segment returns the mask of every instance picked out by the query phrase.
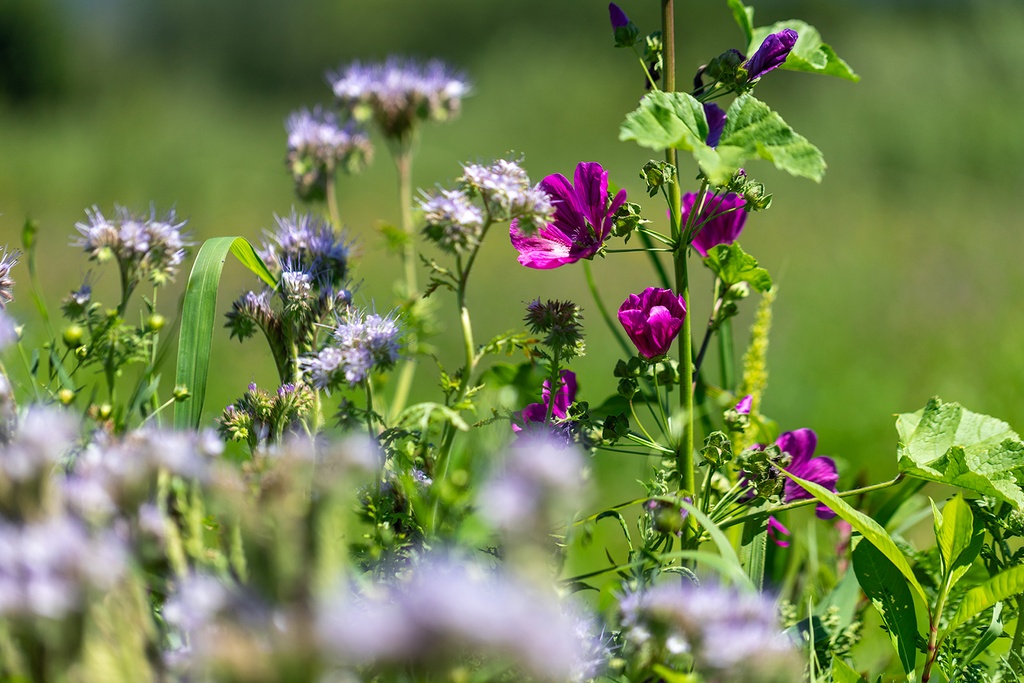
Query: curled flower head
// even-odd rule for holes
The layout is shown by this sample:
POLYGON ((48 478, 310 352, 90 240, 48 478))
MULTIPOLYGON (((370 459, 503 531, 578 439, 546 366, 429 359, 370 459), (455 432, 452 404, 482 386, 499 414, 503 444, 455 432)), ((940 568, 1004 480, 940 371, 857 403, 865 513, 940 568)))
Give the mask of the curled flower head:
POLYGON ((796 43, 798 35, 795 30, 787 28, 779 32, 769 34, 754 53, 743 65, 747 73, 748 82, 753 82, 782 65, 786 60, 796 43))
POLYGON ((445 251, 463 253, 477 246, 480 240, 484 218, 482 210, 474 204, 464 190, 441 190, 436 194, 425 194, 420 201, 426 223, 423 233, 445 251))
POLYGON ((173 278, 185 257, 188 243, 182 230, 187 221, 178 221, 173 209, 162 218, 157 217, 155 208, 151 208, 149 217, 133 215, 126 207, 115 206, 115 216, 111 219, 106 218, 97 207, 87 210, 88 222, 75 223, 80 235, 73 244, 82 247, 93 261, 102 262, 115 259, 130 290, 143 279, 148 277, 154 285, 162 285, 173 278))
POLYGON ((353 63, 335 73, 327 75, 339 104, 357 121, 374 120, 385 136, 394 139, 406 139, 414 127, 421 121, 447 121, 460 114, 462 98, 469 94, 470 86, 464 76, 439 60, 432 60, 424 64, 408 59, 390 57, 384 63, 372 64, 353 63))
MULTIPOLYGON (((694 219, 694 225, 699 226, 692 242, 693 248, 700 253, 702 257, 707 257, 709 250, 720 244, 733 244, 742 231, 747 217, 744 198, 732 192, 719 196, 707 196, 701 214, 694 219)), ((686 224, 697 200, 697 194, 688 193, 683 197, 681 221, 686 224)))
POLYGON ((258 293, 251 291, 245 293, 232 303, 232 309, 226 314, 227 320, 225 327, 229 328, 231 337, 236 337, 241 341, 250 338, 259 330, 269 335, 274 330, 280 327, 280 321, 270 304, 271 290, 266 289, 258 293))
POLYGON ((327 184, 333 181, 334 175, 337 170, 353 173, 361 171, 372 159, 373 149, 368 136, 353 120, 342 126, 335 114, 324 110, 318 105, 312 110, 302 109, 291 114, 285 123, 288 139, 288 149, 286 163, 294 178, 297 193, 302 200, 325 198, 327 184))
POLYGON ((332 343, 316 354, 300 358, 300 366, 312 385, 319 389, 329 389, 337 387, 344 383, 353 387, 366 380, 371 372, 390 369, 398 360, 401 347, 400 342, 402 330, 393 317, 350 310, 345 315, 341 323, 334 330, 332 343))
POLYGON ((561 174, 548 175, 540 184, 540 188, 550 196, 554 205, 553 220, 534 232, 529 230, 530 226, 518 220, 511 222, 510 237, 513 245, 520 253, 518 260, 524 266, 539 269, 551 269, 586 258, 590 258, 599 252, 612 232, 614 215, 626 200, 626 191, 621 189, 609 203, 608 190, 608 174, 597 162, 582 162, 577 165, 573 184, 561 174))
POLYGON ((674 340, 682 327, 686 312, 684 298, 667 289, 651 287, 643 291, 640 295, 632 294, 620 305, 618 312, 618 319, 641 355, 650 360, 664 355, 668 353, 674 340))

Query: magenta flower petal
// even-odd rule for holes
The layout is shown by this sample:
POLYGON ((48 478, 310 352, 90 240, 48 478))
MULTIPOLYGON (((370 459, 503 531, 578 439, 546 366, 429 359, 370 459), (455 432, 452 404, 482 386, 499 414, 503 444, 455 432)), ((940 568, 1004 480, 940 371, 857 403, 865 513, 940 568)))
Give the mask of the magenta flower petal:
MULTIPOLYGON (((555 394, 552 409, 552 418, 565 419, 568 414, 568 410, 574 401, 577 390, 576 374, 568 370, 562 370, 560 374, 559 386, 555 394)), ((550 385, 550 380, 545 380, 542 389, 542 402, 527 405, 518 415, 524 424, 537 423, 543 423, 547 417, 548 405, 552 401, 550 385)), ((523 428, 513 422, 512 427, 515 432, 521 432, 523 428)))
POLYGON ((596 162, 581 162, 576 169, 573 186, 562 174, 550 174, 540 184, 540 188, 551 197, 554 208, 553 221, 535 234, 528 235, 520 230, 518 221, 513 221, 510 227, 510 241, 520 254, 518 259, 521 264, 532 268, 549 269, 594 256, 601 248, 611 233, 614 214, 625 201, 627 193, 622 189, 609 203, 607 172, 596 162))
POLYGON ((783 433, 777 440, 776 444, 782 451, 789 454, 792 458, 791 468, 795 470, 802 467, 804 463, 808 462, 812 457, 817 444, 817 437, 815 432, 808 427, 783 433))
POLYGON ((770 539, 779 547, 785 548, 789 547, 789 542, 785 539, 790 535, 790 531, 774 516, 770 516, 767 525, 767 532, 770 539))
POLYGON ((751 58, 745 64, 748 75, 748 82, 756 80, 783 64, 792 50, 798 38, 798 34, 795 30, 787 28, 780 32, 768 35, 751 58))
MULTIPOLYGON (((812 481, 831 491, 836 492, 839 477, 836 465, 831 458, 824 456, 813 457, 817 442, 817 438, 813 430, 805 428, 781 434, 776 444, 784 453, 788 453, 792 459, 788 469, 795 476, 808 481, 812 481)), ((783 500, 788 503, 798 500, 810 499, 814 497, 793 481, 787 480, 784 486, 783 500)), ((820 504, 816 507, 816 514, 823 519, 830 519, 836 515, 827 506, 820 504)))
POLYGON ((747 395, 745 396, 736 404, 735 409, 739 414, 745 415, 749 415, 752 408, 752 395, 747 395))
POLYGON ((618 319, 641 355, 650 360, 667 354, 673 341, 682 327, 686 312, 684 299, 670 290, 650 287, 639 295, 632 294, 622 303, 618 311, 618 319))
MULTIPOLYGON (((695 220, 697 225, 702 225, 692 240, 691 246, 705 258, 712 247, 721 244, 732 244, 742 232, 748 213, 743 209, 745 202, 742 196, 732 193, 716 197, 710 196, 705 199, 703 210, 695 220)), ((681 221, 686 224, 697 200, 697 194, 688 193, 683 197, 681 221)))

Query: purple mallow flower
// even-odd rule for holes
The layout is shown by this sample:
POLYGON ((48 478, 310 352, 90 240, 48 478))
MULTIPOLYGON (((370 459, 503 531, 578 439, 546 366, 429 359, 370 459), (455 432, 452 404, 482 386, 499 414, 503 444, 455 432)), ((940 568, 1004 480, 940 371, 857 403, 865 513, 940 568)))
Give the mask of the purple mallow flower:
POLYGON ((534 232, 517 220, 512 222, 510 228, 511 242, 520 254, 517 260, 524 266, 539 269, 552 269, 586 258, 590 258, 600 251, 605 241, 611 234, 614 214, 625 201, 627 192, 621 189, 609 203, 608 194, 608 174, 597 162, 582 162, 576 166, 574 185, 561 174, 548 175, 540 184, 540 188, 551 197, 554 205, 554 214, 551 222, 534 232))
MULTIPOLYGON (((833 492, 837 491, 838 474, 837 467, 831 458, 824 456, 813 457, 817 441, 817 437, 814 431, 808 428, 783 433, 775 442, 782 452, 789 454, 792 459, 787 469, 792 474, 802 479, 814 482, 833 492)), ((783 501, 787 503, 812 498, 811 494, 791 480, 786 480, 784 487, 783 501)), ((836 515, 825 505, 819 504, 816 509, 818 517, 829 520, 836 515)))
MULTIPOLYGON (((692 240, 692 247, 705 258, 712 247, 722 244, 732 244, 742 232, 748 213, 744 210, 745 202, 742 196, 732 193, 719 196, 707 196, 702 212, 694 221, 697 231, 692 240)), ((697 194, 688 193, 683 197, 681 221, 686 224, 697 200, 697 194)))
POLYGON ((652 287, 647 289, 639 295, 632 294, 620 305, 618 312, 618 319, 642 356, 649 360, 667 354, 673 341, 682 327, 686 312, 684 299, 670 290, 652 287))
MULTIPOLYGON (((531 423, 542 423, 546 420, 549 404, 553 401, 551 412, 553 418, 566 419, 568 409, 575 399, 577 385, 575 373, 569 370, 562 370, 560 374, 559 385, 552 400, 550 380, 545 380, 543 384, 541 403, 534 403, 526 406, 520 414, 521 419, 527 426, 531 423)), ((513 423, 513 430, 517 432, 523 431, 523 427, 513 423)))
POLYGON ((755 81, 783 64, 792 50, 798 38, 798 34, 795 30, 787 28, 779 32, 768 35, 753 55, 743 65, 748 75, 748 82, 755 81))

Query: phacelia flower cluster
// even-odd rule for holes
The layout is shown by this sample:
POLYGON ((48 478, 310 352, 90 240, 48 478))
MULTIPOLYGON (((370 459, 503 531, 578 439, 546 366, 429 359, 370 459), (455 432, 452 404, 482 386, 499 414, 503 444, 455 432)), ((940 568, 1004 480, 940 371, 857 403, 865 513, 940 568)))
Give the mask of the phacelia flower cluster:
POLYGON ((278 229, 267 233, 259 254, 269 267, 282 271, 300 271, 306 273, 321 286, 337 286, 347 281, 350 244, 343 234, 339 234, 321 217, 307 213, 299 213, 293 210, 288 216, 275 216, 278 229))
POLYGON ((554 211, 551 197, 538 185, 532 185, 527 173, 516 160, 500 159, 490 164, 467 164, 457 182, 457 188, 452 190, 441 189, 433 193, 424 193, 420 203, 426 224, 424 234, 442 249, 451 253, 466 253, 477 247, 491 223, 514 221, 535 231, 551 220, 554 211))
POLYGON ((311 385, 318 389, 330 389, 345 385, 353 387, 365 381, 371 373, 391 369, 400 357, 402 331, 397 321, 389 316, 350 310, 333 331, 332 342, 318 353, 300 358, 300 367, 311 385))
POLYGON ((470 91, 470 85, 463 75, 439 60, 432 60, 423 64, 411 59, 392 57, 382 63, 366 64, 355 62, 327 76, 339 105, 356 121, 375 121, 385 136, 395 140, 406 140, 420 121, 446 121, 454 118, 460 113, 462 100, 470 91))
POLYGON ((142 280, 147 278, 156 286, 162 285, 173 279, 186 255, 188 243, 182 229, 187 221, 178 221, 173 209, 160 219, 152 207, 148 217, 133 214, 125 207, 115 205, 113 218, 108 218, 96 207, 86 210, 88 221, 75 223, 80 235, 73 244, 82 247, 89 255, 89 259, 102 263, 112 259, 116 261, 121 271, 123 282, 129 292, 142 280))
POLYGON ((233 404, 226 407, 219 421, 218 430, 224 439, 245 442, 253 449, 263 444, 280 442, 286 434, 297 431, 301 420, 309 413, 316 399, 310 388, 302 384, 285 383, 272 393, 259 389, 255 383, 250 383, 245 394, 233 404))
POLYGON ((518 261, 525 266, 538 269, 550 269, 595 256, 613 232, 614 216, 626 199, 626 190, 620 190, 610 201, 608 191, 608 174, 599 163, 582 161, 576 168, 574 184, 560 174, 548 175, 539 185, 540 189, 550 196, 554 208, 553 219, 538 230, 535 222, 513 221, 510 227, 510 240, 519 253, 518 261))
POLYGON ((297 194, 302 200, 321 200, 325 198, 328 184, 333 182, 336 172, 358 173, 372 160, 373 148, 368 135, 354 120, 342 125, 337 115, 316 105, 313 110, 301 109, 291 114, 286 121, 288 148, 286 164, 293 177, 297 194))
POLYGON ((13 293, 14 281, 10 274, 11 269, 18 263, 18 252, 9 253, 5 247, 2 258, 0 256, 0 310, 5 309, 7 305, 14 299, 13 293))

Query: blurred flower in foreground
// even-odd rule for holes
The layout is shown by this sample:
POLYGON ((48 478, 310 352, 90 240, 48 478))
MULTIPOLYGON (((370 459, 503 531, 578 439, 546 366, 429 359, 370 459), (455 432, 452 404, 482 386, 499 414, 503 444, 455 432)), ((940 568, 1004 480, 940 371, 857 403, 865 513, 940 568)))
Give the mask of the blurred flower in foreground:
POLYGON ((748 82, 754 81, 782 65, 795 45, 799 34, 794 30, 788 28, 776 33, 769 34, 755 52, 743 65, 748 75, 748 82))
POLYGON ((609 203, 608 190, 608 173, 597 162, 582 162, 577 165, 573 184, 562 174, 549 175, 540 184, 540 188, 552 197, 554 212, 552 221, 538 230, 517 220, 512 222, 510 229, 510 240, 520 254, 517 261, 525 266, 538 269, 550 269, 592 257, 599 252, 612 232, 614 214, 625 201, 626 191, 621 189, 609 203))
POLYGON ((360 596, 344 585, 318 607, 317 632, 322 647, 338 664, 351 666, 370 665, 379 673, 415 670, 450 673, 452 666, 464 666, 467 659, 486 662, 485 666, 506 665, 531 674, 539 681, 564 681, 574 678, 580 664, 586 664, 589 643, 581 642, 576 621, 563 613, 553 594, 509 575, 472 565, 434 559, 412 568, 410 580, 383 592, 360 596))
POLYGON ((297 195, 304 200, 324 200, 326 193, 327 185, 333 182, 337 169, 351 174, 361 171, 372 159, 373 149, 367 134, 351 122, 343 126, 334 113, 322 110, 319 105, 312 110, 302 109, 291 114, 286 121, 288 141, 287 165, 294 179, 297 195))
POLYGON ((464 76, 439 60, 432 60, 424 64, 408 59, 390 57, 384 63, 368 64, 354 62, 335 73, 327 75, 339 104, 357 121, 374 120, 387 138, 406 140, 419 121, 447 121, 460 114, 462 98, 469 94, 470 86, 464 76))
POLYGON ((686 313, 684 298, 667 289, 651 287, 643 291, 640 295, 630 294, 618 309, 618 319, 640 353, 649 360, 660 357, 668 353, 683 324, 686 313))
MULTIPOLYGON (((703 257, 707 257, 708 253, 714 246, 734 243, 743 230, 747 217, 744 198, 736 194, 728 193, 720 196, 706 195, 701 214, 693 219, 693 225, 699 226, 692 240, 692 246, 703 257)), ((685 226, 689 220, 690 215, 693 211, 698 197, 695 193, 687 193, 683 196, 681 222, 685 226)))
POLYGON ((624 636, 629 646, 650 649, 659 661, 671 660, 680 655, 691 656, 695 672, 719 683, 788 683, 799 679, 802 668, 800 656, 792 643, 779 629, 774 600, 762 594, 742 592, 711 583, 698 586, 687 582, 681 583, 677 580, 659 584, 645 591, 628 593, 619 601, 624 636))
POLYGON ((175 277, 179 265, 184 261, 187 243, 182 229, 187 221, 178 221, 173 209, 162 218, 156 216, 155 208, 151 208, 149 217, 133 215, 126 207, 115 205, 114 217, 109 219, 103 215, 97 207, 87 210, 88 222, 75 223, 80 235, 72 244, 82 247, 89 255, 90 259, 101 263, 114 258, 120 269, 126 295, 143 279, 148 277, 154 285, 162 285, 175 277))

